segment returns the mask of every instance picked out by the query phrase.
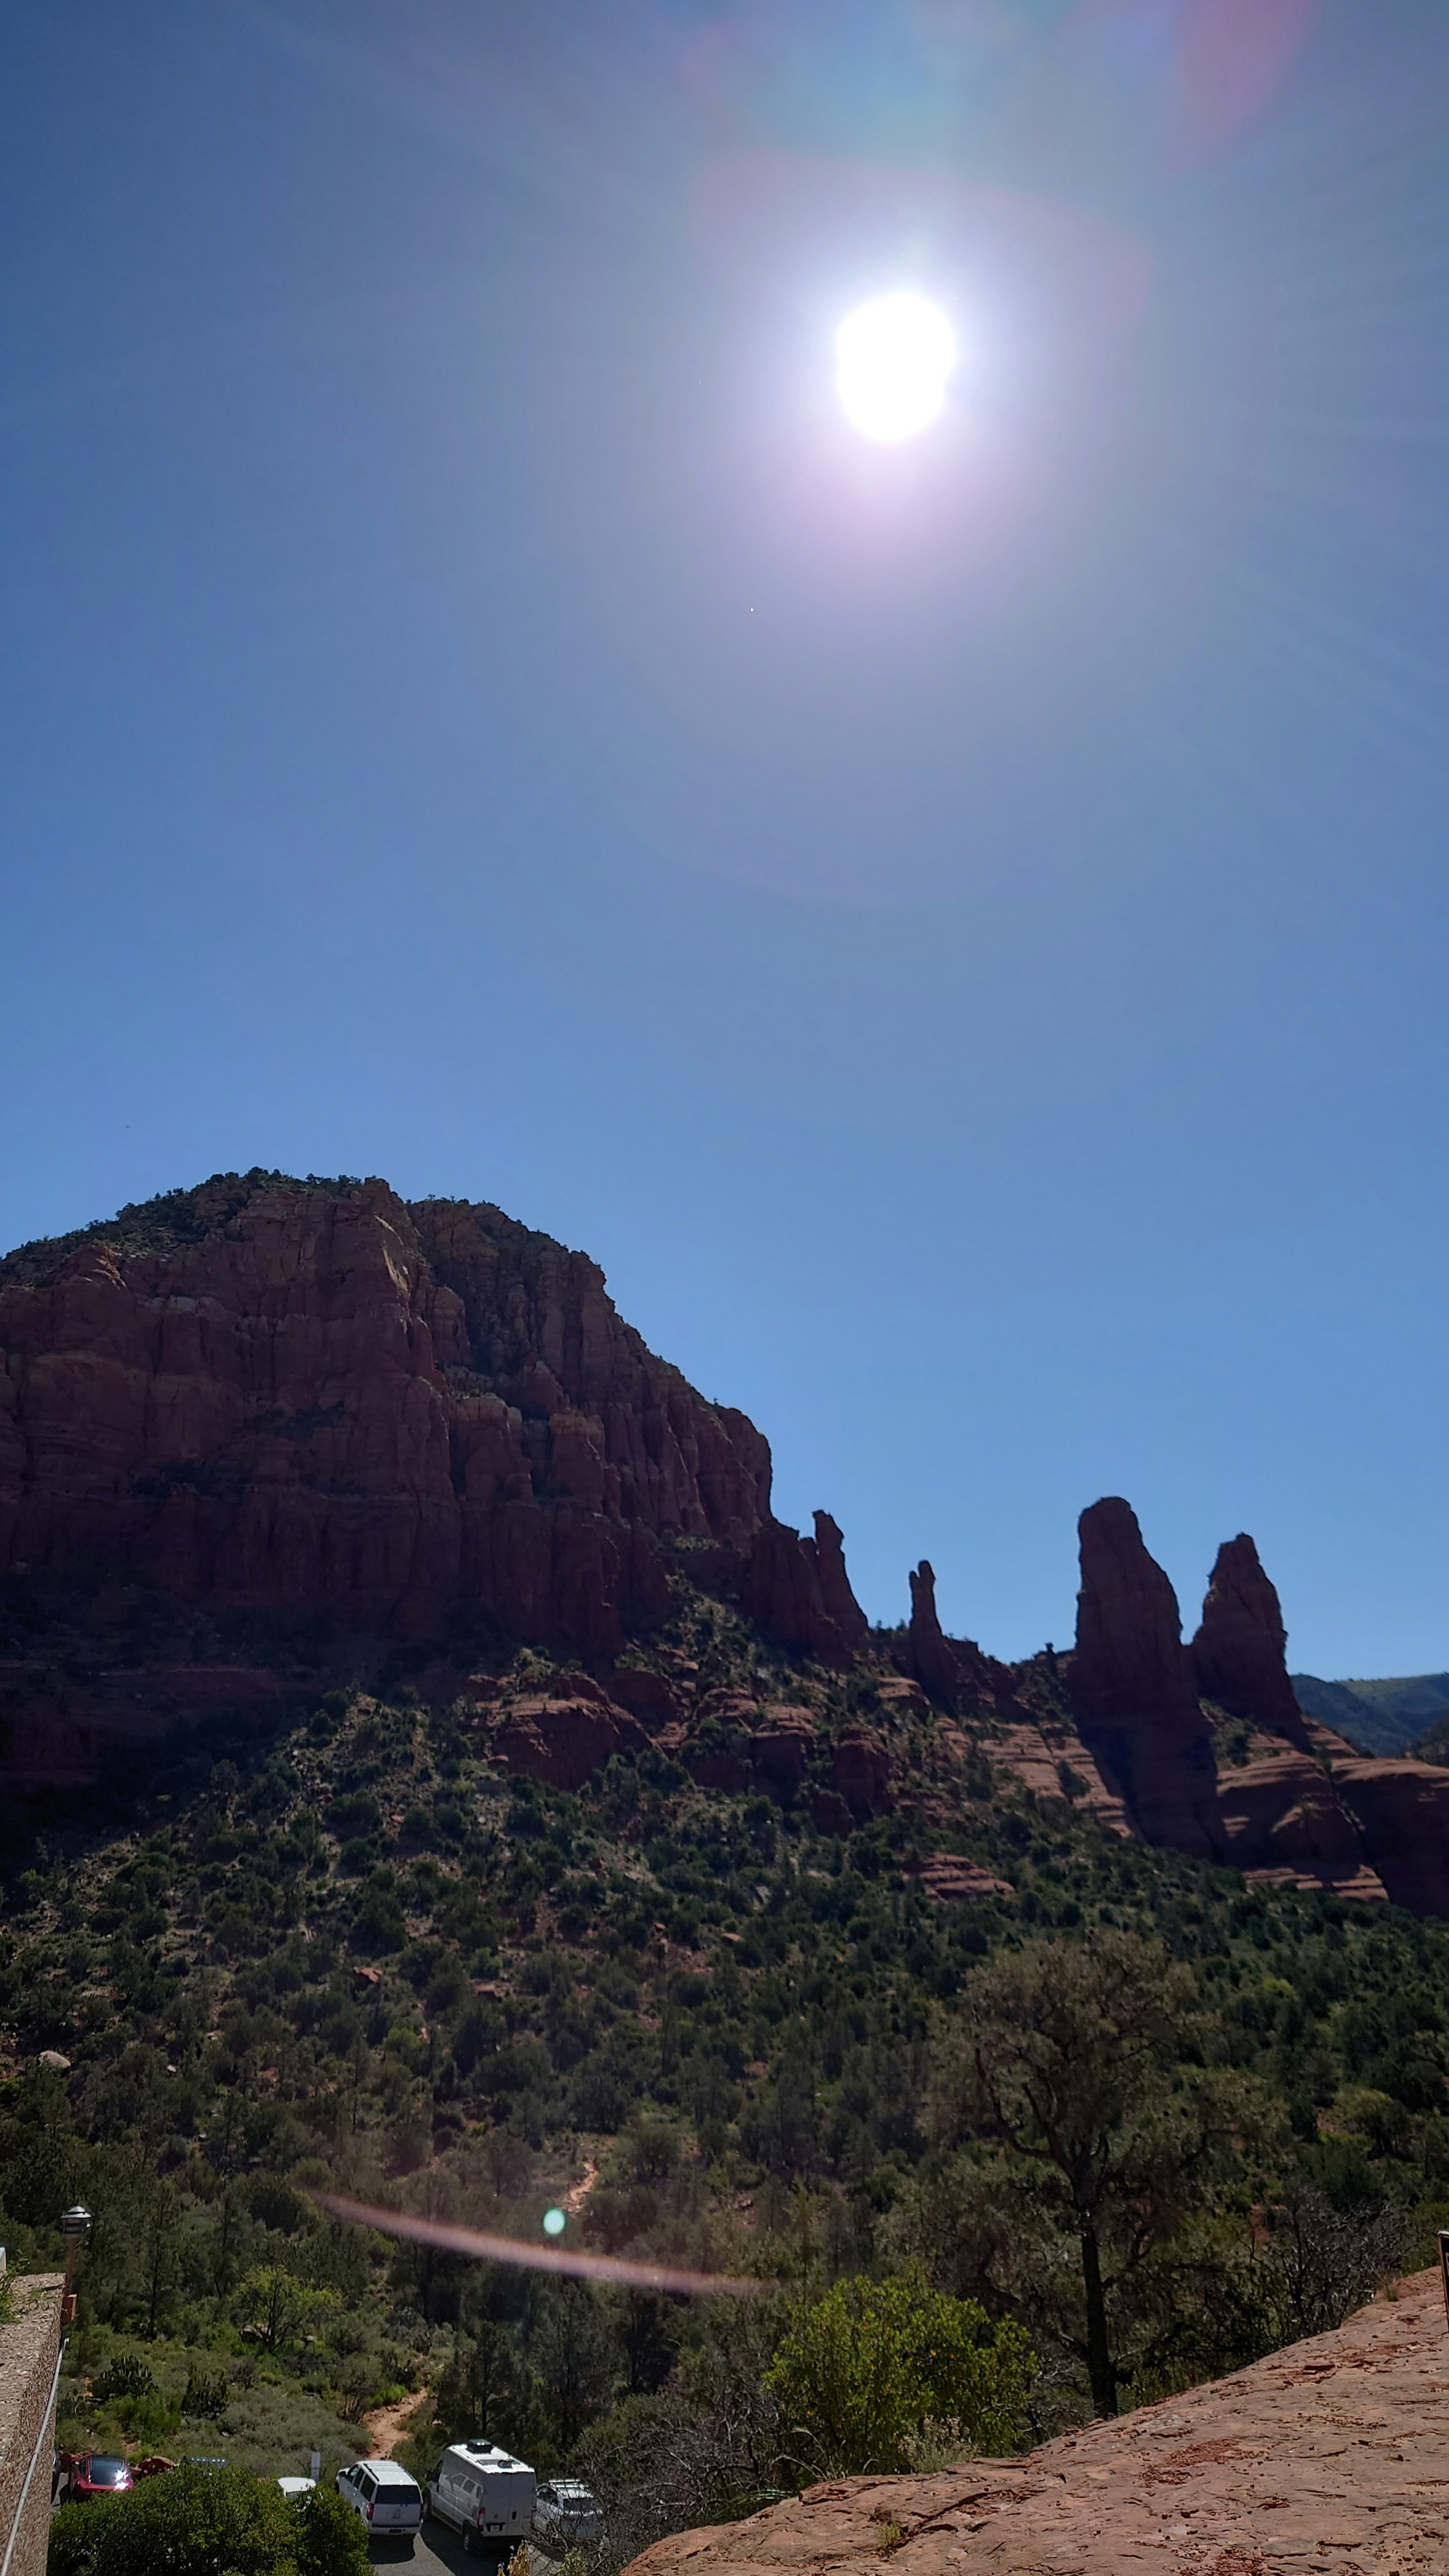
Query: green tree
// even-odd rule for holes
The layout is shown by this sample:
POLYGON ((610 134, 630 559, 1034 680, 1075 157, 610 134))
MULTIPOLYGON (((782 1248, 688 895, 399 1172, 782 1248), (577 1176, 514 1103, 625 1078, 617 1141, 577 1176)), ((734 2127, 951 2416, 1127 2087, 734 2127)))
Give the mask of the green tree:
POLYGON ((521 2360, 512 2331, 486 2316, 479 2318, 472 2331, 458 2333, 450 2363, 439 2384, 436 2401, 436 2418, 450 2437, 487 2438, 515 2449, 533 2417, 537 2393, 530 2373, 521 2360))
POLYGON ((332 2489, 320 2487, 310 2496, 297 2500, 292 2509, 297 2528, 295 2542, 296 2576, 361 2576, 370 2564, 366 2536, 358 2517, 332 2489))
POLYGON ((266 2265, 251 2271, 237 2293, 234 2304, 243 2321, 255 2329, 270 2354, 296 2343, 310 2319, 341 2304, 335 2290, 314 2287, 279 2265, 266 2265))
MULTIPOLYGON (((1051 2248, 1065 2235, 1076 2239, 1078 2296, 1055 2302, 1054 2324, 1062 2342, 1085 2364, 1097 2414, 1116 2414, 1123 2366, 1118 2337, 1153 2262, 1235 2161, 1235 2136, 1252 2108, 1249 2087, 1195 2064, 1207 2034, 1192 1975, 1155 1940, 1100 1929, 1075 1942, 1039 1939, 979 1970, 966 1983, 957 2012, 938 2021, 930 2110, 941 2142, 984 2141, 991 2152, 952 2184, 959 2203, 974 2199, 981 2232, 1007 2258, 1017 2236, 1036 2247, 1042 2281, 1063 2271, 1051 2248)), ((991 2277, 991 2247, 983 2253, 983 2275, 991 2277)))
POLYGON ((368 2563, 364 2528, 335 2495, 322 2491, 295 2504, 283 2498, 275 2484, 239 2467, 183 2467, 145 2482, 131 2495, 101 2507, 65 2506, 51 2521, 48 2576, 164 2576, 288 2576, 359 2576, 368 2563))
POLYGON ((544 2292, 529 2340, 529 2358, 537 2377, 560 2452, 566 2456, 605 2405, 618 2370, 618 2354, 607 2316, 589 2284, 564 2280, 550 2285, 544 2292))
POLYGON ((1018 2448, 1026 2430, 1027 2400, 1036 2363, 1023 2330, 1008 2319, 994 2329, 980 2304, 932 2291, 919 2265, 880 2283, 858 2277, 835 2285, 820 2299, 799 2312, 762 2381, 780 2409, 783 2443, 798 2447, 804 2464, 816 2475, 899 2471, 909 2466, 911 2442, 930 2423, 964 2444, 993 2454, 1018 2448))

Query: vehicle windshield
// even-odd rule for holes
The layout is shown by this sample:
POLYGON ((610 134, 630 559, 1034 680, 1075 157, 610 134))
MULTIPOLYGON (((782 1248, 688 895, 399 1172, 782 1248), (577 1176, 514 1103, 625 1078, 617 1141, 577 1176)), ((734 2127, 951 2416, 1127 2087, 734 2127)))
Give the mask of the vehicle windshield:
POLYGON ((95 2455, 90 2458, 86 2472, 89 2482, 95 2484, 121 2484, 127 2475, 126 2463, 123 2458, 95 2455))

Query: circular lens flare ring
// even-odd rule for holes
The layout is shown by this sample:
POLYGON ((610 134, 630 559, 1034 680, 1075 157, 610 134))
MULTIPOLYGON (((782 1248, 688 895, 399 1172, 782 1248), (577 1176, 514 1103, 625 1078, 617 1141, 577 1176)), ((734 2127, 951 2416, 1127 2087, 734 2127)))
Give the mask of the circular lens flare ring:
POLYGON ((842 406, 854 429, 880 443, 900 442, 921 433, 940 415, 959 355, 955 333, 945 314, 925 297, 907 290, 878 297, 854 309, 839 325, 836 335, 836 383, 842 406))

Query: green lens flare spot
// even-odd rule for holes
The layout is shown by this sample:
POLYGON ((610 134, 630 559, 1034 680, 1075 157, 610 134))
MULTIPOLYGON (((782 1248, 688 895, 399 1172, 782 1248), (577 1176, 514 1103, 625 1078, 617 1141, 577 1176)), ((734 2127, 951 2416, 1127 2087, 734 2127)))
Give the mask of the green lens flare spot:
POLYGON ((545 2212, 542 2223, 545 2234, 555 2239, 563 2233, 566 2225, 566 2213, 562 2208, 552 2207, 545 2212))

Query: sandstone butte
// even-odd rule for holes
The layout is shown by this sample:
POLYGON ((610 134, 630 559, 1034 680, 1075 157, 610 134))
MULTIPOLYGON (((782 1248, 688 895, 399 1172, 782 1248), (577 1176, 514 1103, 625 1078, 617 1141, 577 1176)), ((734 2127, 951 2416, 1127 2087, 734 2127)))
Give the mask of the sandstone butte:
MULTIPOLYGON (((742 1412, 707 1400, 617 1315, 598 1265, 482 1203, 401 1200, 384 1181, 305 1183, 257 1172, 229 1175, 0 1261, 0 1573, 43 1610, 50 1646, 0 1657, 1 1775, 12 1788, 52 1788, 93 1777, 117 1742, 146 1741, 213 1715, 275 1722, 290 1704, 280 1659, 248 1645, 247 1622, 308 1622, 330 1635, 431 1651, 422 1682, 437 1692, 474 1691, 500 1762, 576 1789, 610 1758, 653 1740, 709 1787, 807 1799, 819 1829, 839 1832, 896 1801, 893 1743, 923 1726, 954 1788, 926 1820, 949 1831, 988 1762, 1007 1787, 1079 1806, 1102 1824, 1267 1878, 1449 1914, 1449 1769, 1365 1758, 1296 1707, 1278 1598, 1246 1534, 1221 1548, 1195 1637, 1185 1644, 1175 1595, 1124 1500, 1107 1497, 1083 1514, 1076 1651, 1011 1667, 941 1630, 931 1566, 912 1572, 909 1626, 873 1632, 852 1594, 840 1528, 824 1510, 804 1537, 773 1516, 769 1444, 742 1412), (691 1667, 649 1668, 648 1646, 682 1582, 730 1600, 773 1642, 809 1664, 868 1672, 872 1705, 823 1742, 819 1706, 702 1688, 691 1667), (522 1642, 564 1667, 502 1705, 495 1668, 522 1642), (187 1642, 188 1605, 214 1620, 205 1649, 187 1642)), ((942 1903, 987 1892, 968 1856, 942 1851, 926 1879, 942 1903)))
POLYGON ((1286 2348, 1235 2375, 1109 2422, 1100 2421, 1009 2461, 979 2460, 932 2476, 833 2479, 733 2525, 668 2537, 635 2560, 627 2576, 949 2576, 1255 2576, 1442 2576, 1449 2567, 1449 2339, 1438 2270, 1415 2276, 1334 2332, 1286 2348))

